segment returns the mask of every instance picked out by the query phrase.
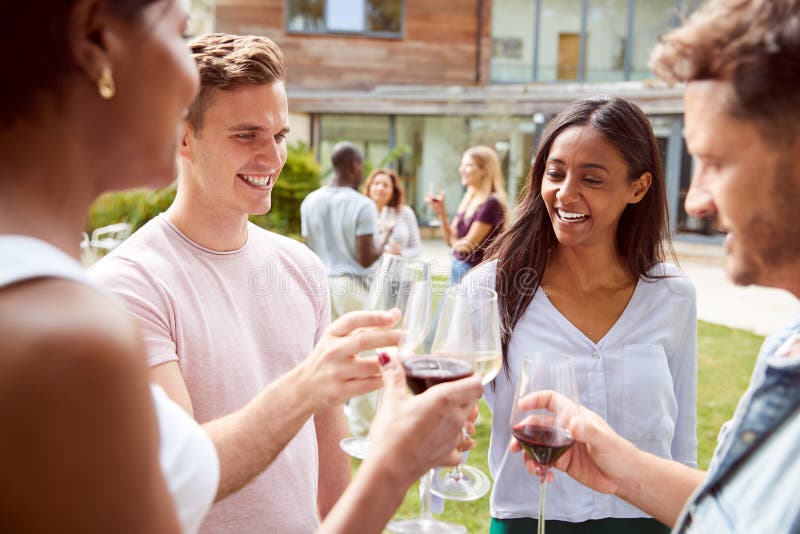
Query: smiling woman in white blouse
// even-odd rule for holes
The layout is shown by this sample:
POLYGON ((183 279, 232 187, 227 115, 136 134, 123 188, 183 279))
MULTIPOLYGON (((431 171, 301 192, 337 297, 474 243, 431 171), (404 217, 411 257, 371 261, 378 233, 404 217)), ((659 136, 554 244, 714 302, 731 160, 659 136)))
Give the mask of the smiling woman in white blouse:
POLYGON ((415 257, 419 255, 421 247, 420 233, 416 216, 409 206, 405 205, 405 194, 399 178, 395 172, 386 168, 379 168, 372 171, 365 181, 364 190, 365 194, 375 202, 379 215, 378 232, 374 234, 376 243, 386 243, 385 252, 406 257, 415 257))
MULTIPOLYGON (((536 481, 527 471, 520 456, 507 452, 511 438, 509 424, 513 393, 522 360, 536 353, 567 353, 574 359, 581 403, 605 417, 611 426, 646 452, 696 466, 696 310, 694 286, 672 265, 663 263, 667 251, 674 258, 669 238, 663 168, 650 122, 639 108, 622 99, 592 98, 574 103, 554 118, 543 134, 514 222, 489 251, 490 260, 471 272, 464 281, 489 285, 498 290, 504 353, 504 370, 487 389, 486 398, 494 414, 489 461, 495 483, 490 502, 493 534, 536 531, 538 492, 536 481)), ((556 471, 554 482, 548 487, 547 532, 648 533, 670 532, 668 528, 620 499, 594 492, 562 473, 556 471)))

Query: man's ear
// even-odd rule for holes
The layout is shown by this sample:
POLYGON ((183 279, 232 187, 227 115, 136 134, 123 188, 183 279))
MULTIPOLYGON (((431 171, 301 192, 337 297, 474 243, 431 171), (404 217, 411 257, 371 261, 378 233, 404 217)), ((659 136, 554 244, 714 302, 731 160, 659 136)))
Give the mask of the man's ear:
POLYGON ((629 199, 628 203, 633 204, 640 202, 644 198, 652 183, 652 174, 649 172, 644 172, 636 181, 632 182, 631 196, 629 199))
POLYGON ((181 124, 180 143, 178 152, 181 157, 190 161, 192 160, 194 140, 195 138, 194 131, 187 121, 183 120, 181 124))

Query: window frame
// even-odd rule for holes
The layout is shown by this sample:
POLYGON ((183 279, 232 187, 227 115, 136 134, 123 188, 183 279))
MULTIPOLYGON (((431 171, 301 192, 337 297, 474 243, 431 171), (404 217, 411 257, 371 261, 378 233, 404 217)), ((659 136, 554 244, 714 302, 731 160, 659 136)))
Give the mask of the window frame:
MULTIPOLYGON (((532 51, 531 78, 523 80, 504 80, 495 78, 492 73, 490 56, 489 80, 490 84, 506 85, 536 83, 557 84, 570 83, 597 83, 586 81, 586 60, 587 56, 586 43, 587 24, 590 0, 581 0, 580 27, 579 31, 581 40, 579 53, 578 76, 573 80, 541 80, 539 74, 540 35, 541 13, 542 0, 532 0, 534 4, 534 20, 532 26, 532 51)), ((635 45, 633 37, 636 12, 636 0, 628 0, 628 10, 626 24, 626 39, 623 62, 623 77, 620 81, 629 81, 633 79, 632 75, 633 69, 632 59, 635 45)), ((686 9, 692 7, 692 0, 673 0, 673 15, 670 29, 680 26, 682 14, 686 16, 686 9)), ((490 34, 489 39, 495 38, 490 34)))
MULTIPOLYGON (((398 32, 389 32, 383 31, 379 32, 366 30, 364 31, 336 30, 326 29, 323 31, 318 31, 305 29, 301 30, 294 30, 289 27, 290 19, 290 4, 291 0, 284 0, 285 14, 285 30, 288 35, 323 36, 346 36, 376 38, 394 40, 401 40, 405 38, 406 0, 398 0, 401 2, 400 15, 400 26, 398 32)), ((365 28, 367 24, 368 13, 368 8, 367 4, 370 0, 365 0, 363 17, 365 28)))

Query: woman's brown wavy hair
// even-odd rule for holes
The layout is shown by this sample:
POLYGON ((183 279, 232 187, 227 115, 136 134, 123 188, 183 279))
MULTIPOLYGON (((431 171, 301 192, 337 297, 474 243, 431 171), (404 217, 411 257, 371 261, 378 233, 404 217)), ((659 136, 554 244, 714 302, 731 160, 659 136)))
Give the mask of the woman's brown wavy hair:
POLYGON ((545 129, 524 188, 521 192, 513 223, 495 242, 487 253, 487 259, 497 259, 496 284, 500 314, 503 357, 506 375, 510 376, 508 366, 508 345, 514 328, 526 310, 540 284, 541 276, 546 267, 550 251, 557 241, 549 216, 541 195, 541 187, 548 157, 555 139, 568 128, 590 125, 597 129, 611 145, 615 147, 628 166, 628 179, 634 181, 647 171, 652 174, 652 184, 642 200, 625 208, 618 223, 616 242, 617 253, 632 275, 646 278, 654 265, 664 260, 667 250, 674 261, 669 231, 664 172, 658 147, 649 120, 639 107, 621 98, 595 97, 575 102, 555 116, 545 129))

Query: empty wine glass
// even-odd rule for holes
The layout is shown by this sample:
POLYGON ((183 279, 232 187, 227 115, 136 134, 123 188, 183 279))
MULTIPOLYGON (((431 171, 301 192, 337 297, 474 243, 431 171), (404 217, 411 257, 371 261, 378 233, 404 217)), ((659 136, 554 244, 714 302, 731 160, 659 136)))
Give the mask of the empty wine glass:
POLYGON ((386 205, 379 214, 378 221, 378 231, 382 238, 384 238, 392 232, 396 224, 396 217, 397 217, 395 208, 386 205))
POLYGON ((510 422, 512 433, 527 454, 539 463, 539 501, 538 534, 545 534, 545 496, 548 472, 553 463, 573 445, 574 441, 566 426, 579 409, 577 388, 573 361, 570 356, 559 354, 542 354, 523 361, 513 401, 510 422), (542 399, 534 404, 533 396, 538 396, 542 399))
MULTIPOLYGON (((444 297, 440 318, 430 352, 435 356, 454 357, 471 363, 473 371, 481 376, 484 385, 488 384, 496 377, 502 366, 502 351, 499 324, 499 315, 497 293, 491 288, 461 284, 450 288, 444 297)), ((432 480, 431 492, 438 497, 452 500, 469 501, 479 499, 489 491, 491 483, 487 475, 477 468, 462 464, 452 469, 438 469, 432 480)))
MULTIPOLYGON (((430 324, 431 274, 431 265, 426 262, 409 260, 393 255, 384 255, 372 281, 365 303, 365 309, 372 311, 386 311, 396 308, 400 310, 402 315, 398 326, 402 331, 400 344, 404 347, 410 345, 412 349, 422 341, 430 324)), ((340 441, 340 446, 349 456, 364 460, 369 449, 369 439, 366 433, 377 409, 380 398, 380 390, 351 399, 347 407, 350 418, 362 426, 363 435, 349 436, 340 441)), ((398 346, 391 346, 363 352, 359 357, 376 357, 378 353, 385 352, 391 356, 397 354, 398 346)))

